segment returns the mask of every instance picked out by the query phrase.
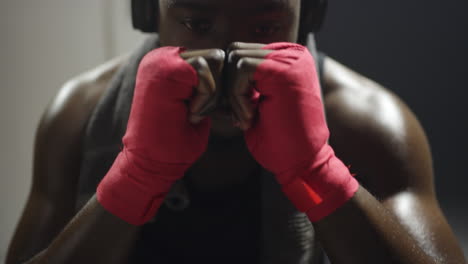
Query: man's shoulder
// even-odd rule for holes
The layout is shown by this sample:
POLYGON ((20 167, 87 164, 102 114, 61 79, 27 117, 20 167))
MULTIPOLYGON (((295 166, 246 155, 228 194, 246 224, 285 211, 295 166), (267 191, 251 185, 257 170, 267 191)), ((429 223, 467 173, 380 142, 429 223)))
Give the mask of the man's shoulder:
POLYGON ((432 166, 428 142, 423 129, 416 117, 406 104, 395 94, 381 85, 346 67, 328 57, 325 61, 325 73, 324 80, 327 87, 324 94, 327 118, 331 134, 330 143, 338 154, 346 163, 351 165, 367 184, 377 193, 386 196, 401 189, 407 188, 410 181, 419 184, 423 184, 432 178, 432 166), (421 168, 413 172, 412 168, 421 168))
POLYGON ((46 125, 52 122, 56 123, 62 119, 75 120, 75 124, 80 121, 84 122, 92 111, 114 75, 126 57, 122 56, 113 59, 74 77, 69 80, 61 87, 44 112, 41 122, 42 125, 46 125))
POLYGON ((60 105, 64 103, 72 103, 76 100, 81 102, 75 106, 83 106, 94 105, 96 101, 100 98, 100 95, 104 92, 115 73, 128 56, 121 56, 113 59, 85 72, 80 74, 69 80, 64 84, 55 98, 53 102, 60 105))
POLYGON ((125 57, 119 57, 75 77, 66 82, 51 101, 43 113, 36 132, 36 150, 42 155, 46 155, 50 157, 62 157, 66 153, 73 153, 79 150, 84 130, 91 114, 97 103, 107 87, 114 74, 125 59, 125 57))
POLYGON ((329 118, 343 129, 347 128, 357 129, 356 132, 375 132, 374 129, 379 129, 392 134, 399 134, 406 128, 404 123, 415 116, 408 116, 412 112, 403 101, 395 94, 386 88, 374 81, 354 71, 332 59, 327 56, 325 63, 324 81, 327 88, 324 91, 324 100, 326 107, 326 113, 329 118))

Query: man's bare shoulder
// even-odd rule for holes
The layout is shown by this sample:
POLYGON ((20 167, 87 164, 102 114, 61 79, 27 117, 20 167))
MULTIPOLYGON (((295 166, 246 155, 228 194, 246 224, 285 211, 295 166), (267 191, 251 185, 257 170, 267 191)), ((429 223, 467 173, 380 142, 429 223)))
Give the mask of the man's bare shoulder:
POLYGON ((45 111, 41 121, 40 127, 47 127, 56 131, 62 130, 62 126, 70 126, 69 120, 74 120, 73 124, 70 130, 74 128, 79 130, 83 127, 101 95, 102 95, 116 71, 126 58, 126 56, 120 56, 75 77, 69 80, 62 86, 45 111))
POLYGON ((357 173, 361 181, 373 192, 381 198, 389 197, 393 194, 408 188, 418 188, 423 191, 432 191, 432 164, 429 146, 423 129, 415 116, 405 103, 396 95, 381 85, 361 75, 328 57, 325 61, 324 79, 325 83, 324 96, 327 118, 331 133, 330 142, 339 157, 352 167, 352 171, 357 173))
POLYGON ((67 81, 61 88, 51 103, 48 108, 49 114, 54 116, 63 111, 81 108, 76 114, 80 115, 81 114, 88 113, 90 109, 94 108, 95 104, 107 87, 114 74, 126 58, 126 56, 120 56, 79 75, 67 81))
POLYGON ((34 163, 35 168, 33 177, 35 183, 33 187, 34 191, 40 192, 47 196, 56 196, 59 198, 63 191, 73 189, 74 185, 66 189, 64 185, 71 185, 75 176, 71 175, 70 168, 78 168, 80 161, 80 154, 83 132, 89 117, 98 101, 101 95, 105 90, 109 82, 121 63, 124 61, 125 57, 119 57, 78 76, 66 82, 58 92, 44 111, 36 133, 34 163), (44 166, 44 164, 51 164, 51 166, 44 166))

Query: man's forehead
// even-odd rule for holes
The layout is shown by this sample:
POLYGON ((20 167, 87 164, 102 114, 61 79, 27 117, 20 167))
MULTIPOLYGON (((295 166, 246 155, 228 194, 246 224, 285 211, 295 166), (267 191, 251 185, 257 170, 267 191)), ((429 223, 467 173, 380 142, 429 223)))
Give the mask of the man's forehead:
POLYGON ((296 5, 301 1, 299 0, 163 0, 166 4, 167 8, 181 7, 194 8, 206 8, 229 7, 250 8, 255 9, 259 8, 272 9, 277 9, 294 7, 296 5))

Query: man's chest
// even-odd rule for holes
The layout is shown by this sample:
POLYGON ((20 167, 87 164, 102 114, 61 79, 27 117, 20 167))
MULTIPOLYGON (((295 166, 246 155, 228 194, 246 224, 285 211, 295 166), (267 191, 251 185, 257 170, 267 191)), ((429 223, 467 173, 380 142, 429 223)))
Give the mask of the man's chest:
MULTIPOLYGON (((176 211, 164 205, 158 212, 154 220, 143 227, 139 245, 143 244, 165 249, 160 253, 183 262, 188 259, 200 258, 209 263, 211 259, 224 262, 263 263, 318 263, 321 253, 316 243, 312 226, 305 215, 295 210, 281 192, 271 175, 264 172, 251 176, 245 183, 225 189, 220 192, 210 192, 193 189, 191 185, 187 183, 190 205, 182 211, 176 211), (300 259, 310 259, 306 262, 300 262, 300 259)), ((143 247, 138 250, 148 250, 143 247)))

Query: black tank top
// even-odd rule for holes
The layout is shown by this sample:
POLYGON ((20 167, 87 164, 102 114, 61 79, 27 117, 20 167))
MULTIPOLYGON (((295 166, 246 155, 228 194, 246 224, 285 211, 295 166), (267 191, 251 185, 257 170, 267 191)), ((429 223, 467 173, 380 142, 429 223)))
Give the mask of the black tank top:
MULTIPOLYGON (((176 186, 171 190, 171 194, 178 194, 189 199, 189 206, 176 208, 166 199, 154 218, 143 226, 128 263, 169 263, 173 264, 193 262, 214 263, 323 263, 323 254, 314 237, 313 228, 305 214, 298 212, 283 194, 273 175, 260 167, 246 182, 214 192, 201 192, 191 186, 190 181, 182 180, 175 185, 184 188, 188 195, 182 195, 176 186)), ((99 182, 107 172, 119 152, 129 115, 138 64, 144 55, 158 46, 158 35, 152 35, 143 44, 118 71, 113 78, 108 88, 96 106, 86 127, 83 149, 76 209, 78 211, 93 195, 99 182)), ((319 76, 321 80, 324 55, 315 49, 315 43, 311 34, 308 43, 309 50, 316 59, 319 76)))

